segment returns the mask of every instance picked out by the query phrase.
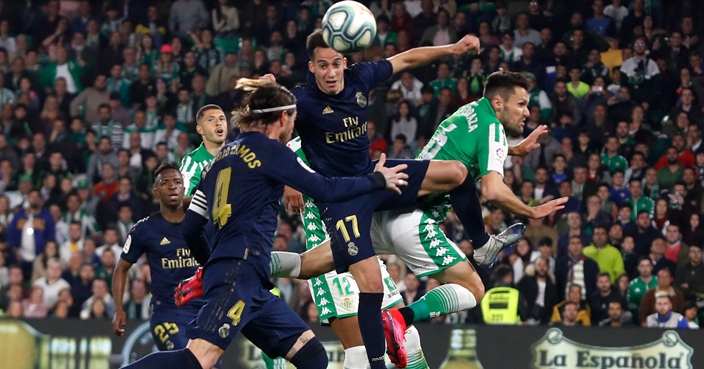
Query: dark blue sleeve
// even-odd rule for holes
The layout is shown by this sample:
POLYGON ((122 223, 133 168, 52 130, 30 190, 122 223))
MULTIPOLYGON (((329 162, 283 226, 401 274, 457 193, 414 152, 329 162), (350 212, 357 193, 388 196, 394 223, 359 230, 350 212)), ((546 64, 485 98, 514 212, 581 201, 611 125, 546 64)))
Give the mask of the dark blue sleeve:
POLYGON ((148 247, 146 238, 141 231, 144 227, 143 221, 136 223, 130 232, 124 244, 122 253, 120 257, 124 260, 133 264, 136 263, 140 256, 147 251, 148 247))
POLYGON ((205 229, 204 227, 208 220, 194 211, 189 209, 186 213, 186 215, 182 223, 182 234, 186 243, 191 251, 193 256, 200 265, 205 265, 210 257, 210 248, 206 237, 205 236, 205 229))
POLYGON ((348 200, 386 187, 385 181, 380 172, 358 177, 337 178, 327 178, 314 171, 304 164, 300 158, 284 145, 273 140, 265 152, 271 153, 261 167, 262 173, 267 177, 272 178, 301 192, 319 201, 326 202, 338 202, 348 200))
POLYGON ((200 265, 205 265, 210 257, 210 247, 205 236, 205 226, 208 221, 208 213, 207 200, 202 190, 204 181, 202 180, 199 184, 197 189, 192 198, 189 208, 186 212, 186 216, 182 222, 182 234, 186 243, 191 251, 193 256, 200 265))
POLYGON ((393 73, 393 68, 390 62, 384 59, 376 62, 368 62, 358 63, 353 66, 354 69, 363 83, 365 83, 369 91, 375 88, 379 84, 391 77, 393 73))

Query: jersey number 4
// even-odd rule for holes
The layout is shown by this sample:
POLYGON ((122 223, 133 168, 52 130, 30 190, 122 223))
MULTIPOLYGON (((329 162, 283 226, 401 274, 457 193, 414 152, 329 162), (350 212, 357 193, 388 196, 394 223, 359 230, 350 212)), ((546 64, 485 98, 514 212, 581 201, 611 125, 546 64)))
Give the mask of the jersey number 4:
POLYGON ((231 166, 223 169, 219 172, 216 180, 215 193, 215 199, 212 211, 212 219, 219 228, 223 228, 232 214, 232 209, 231 204, 228 203, 228 198, 232 171, 231 166))
POLYGON ((236 327, 239 323, 241 319, 241 315, 243 312, 245 307, 245 303, 241 300, 240 300, 228 311, 227 316, 228 317, 232 319, 232 325, 236 327))

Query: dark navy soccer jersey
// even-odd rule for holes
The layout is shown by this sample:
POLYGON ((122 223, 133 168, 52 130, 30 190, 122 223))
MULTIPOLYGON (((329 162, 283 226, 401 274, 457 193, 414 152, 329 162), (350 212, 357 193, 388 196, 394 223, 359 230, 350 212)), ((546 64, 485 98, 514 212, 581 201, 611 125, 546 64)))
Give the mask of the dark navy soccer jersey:
POLYGON ((311 170, 289 149, 282 143, 258 132, 244 132, 233 142, 225 146, 203 170, 201 180, 184 220, 184 237, 192 248, 202 249, 203 237, 203 227, 208 219, 215 225, 215 231, 208 238, 212 251, 209 261, 221 258, 244 258, 248 256, 261 255, 257 260, 262 277, 268 279, 270 254, 277 223, 279 204, 285 184, 322 201, 333 202, 349 199, 385 188, 385 181, 380 173, 352 178, 327 178, 311 170))
POLYGON ((326 176, 354 176, 371 173, 373 167, 368 150, 370 143, 367 133, 367 96, 378 84, 389 78, 393 73, 391 63, 386 60, 376 62, 360 63, 355 64, 344 71, 344 89, 338 95, 327 95, 318 88, 313 74, 309 74, 306 84, 291 89, 297 100, 297 108, 296 129, 302 141, 302 148, 313 169, 326 176))
POLYGON ((146 253, 152 279, 151 290, 153 303, 156 309, 162 307, 191 310, 197 311, 203 305, 203 300, 199 298, 191 300, 188 304, 182 307, 176 307, 174 300, 174 291, 181 280, 192 277, 199 265, 193 257, 182 235, 181 223, 173 223, 166 220, 161 213, 157 212, 134 225, 124 245, 121 258, 130 263, 136 263, 140 256, 146 253))

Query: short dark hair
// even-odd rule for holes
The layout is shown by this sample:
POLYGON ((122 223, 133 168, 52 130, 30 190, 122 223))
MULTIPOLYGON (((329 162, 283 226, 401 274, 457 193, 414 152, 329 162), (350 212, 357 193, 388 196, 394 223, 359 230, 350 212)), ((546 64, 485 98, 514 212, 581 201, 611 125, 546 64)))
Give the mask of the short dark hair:
POLYGON ((154 178, 158 177, 160 174, 167 170, 171 170, 172 169, 178 171, 179 171, 179 168, 172 164, 168 163, 163 163, 157 167, 154 172, 154 178))
POLYGON ((600 272, 597 277, 597 279, 605 276, 605 277, 609 278, 610 281, 611 277, 611 276, 609 272, 600 272))
POLYGON ((322 31, 319 30, 312 33, 307 37, 306 44, 306 49, 308 52, 311 62, 314 58, 314 53, 316 48, 330 48, 330 47, 325 40, 322 34, 322 31))
POLYGON ((505 71, 498 71, 491 74, 486 80, 485 84, 484 95, 487 99, 491 99, 497 95, 501 96, 504 100, 508 101, 509 97, 514 93, 516 87, 520 87, 529 92, 530 88, 527 78, 520 73, 505 71))
POLYGON ((652 264, 652 262, 649 255, 642 255, 642 256, 638 258, 638 262, 637 262, 636 266, 639 266, 642 261, 645 260, 646 260, 652 264))
POLYGON ((549 247, 552 247, 553 242, 551 238, 549 237, 545 237, 541 238, 538 244, 539 247, 545 245, 549 247))
POLYGON ((215 104, 207 104, 202 107, 197 111, 196 116, 196 123, 199 125, 204 117, 206 111, 211 110, 219 110, 223 111, 223 109, 219 106, 215 104))

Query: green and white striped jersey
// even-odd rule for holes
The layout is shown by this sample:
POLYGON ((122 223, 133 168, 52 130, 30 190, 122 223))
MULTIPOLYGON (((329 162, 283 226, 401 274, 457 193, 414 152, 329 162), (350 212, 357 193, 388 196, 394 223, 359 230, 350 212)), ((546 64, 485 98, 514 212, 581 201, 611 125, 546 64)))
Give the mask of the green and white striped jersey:
POLYGON ((183 177, 185 192, 184 196, 193 196, 201 179, 201 174, 204 167, 214 158, 205 147, 202 142, 199 147, 184 157, 181 163, 180 171, 183 177))

